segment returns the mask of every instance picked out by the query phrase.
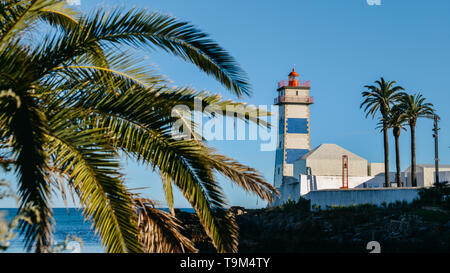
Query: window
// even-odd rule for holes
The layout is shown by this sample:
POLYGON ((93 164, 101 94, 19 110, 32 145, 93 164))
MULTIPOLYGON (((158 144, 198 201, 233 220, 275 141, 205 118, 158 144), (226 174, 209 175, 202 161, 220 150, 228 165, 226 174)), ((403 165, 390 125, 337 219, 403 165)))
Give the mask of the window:
POLYGON ((298 91, 296 91, 296 96, 298 96, 298 91))

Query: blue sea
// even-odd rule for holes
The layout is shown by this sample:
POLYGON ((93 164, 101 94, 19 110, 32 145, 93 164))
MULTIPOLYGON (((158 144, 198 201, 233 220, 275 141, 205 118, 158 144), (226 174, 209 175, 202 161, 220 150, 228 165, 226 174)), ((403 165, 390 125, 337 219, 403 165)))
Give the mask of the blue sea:
MULTIPOLYGON (((82 210, 74 208, 54 208, 55 229, 54 234, 55 243, 63 243, 68 235, 70 237, 74 235, 82 240, 83 244, 81 249, 69 251, 69 249, 63 252, 69 252, 94 253, 104 253, 105 251, 100 241, 99 237, 95 235, 93 230, 91 230, 92 222, 85 220, 82 215, 82 210)), ((10 241, 10 247, 5 251, 0 253, 22 253, 27 252, 23 243, 23 237, 19 236, 10 241)), ((11 221, 14 217, 16 215, 17 209, 13 208, 0 208, 0 213, 7 214, 2 218, 7 221, 11 221)), ((182 208, 181 211, 194 212, 194 210, 190 208, 182 208)), ((79 243, 72 242, 74 243, 79 246, 79 243)), ((163 207, 162 210, 166 210, 163 207)))

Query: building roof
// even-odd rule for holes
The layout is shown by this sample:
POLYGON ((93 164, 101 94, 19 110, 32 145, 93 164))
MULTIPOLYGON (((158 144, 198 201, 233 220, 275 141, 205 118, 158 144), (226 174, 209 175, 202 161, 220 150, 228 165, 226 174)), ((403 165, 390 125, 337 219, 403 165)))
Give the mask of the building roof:
POLYGON ((340 160, 342 159, 342 155, 347 155, 349 160, 356 160, 367 161, 367 160, 341 147, 335 144, 321 144, 321 145, 312 150, 301 157, 300 159, 304 160, 307 159, 336 159, 340 160))
POLYGON ((295 70, 295 68, 293 68, 292 72, 287 76, 291 76, 298 77, 299 75, 295 70))
MULTIPOLYGON (((435 168, 435 164, 416 164, 416 168, 421 167, 419 168, 427 169, 431 168, 433 169, 435 168)), ((439 164, 439 168, 449 168, 450 170, 450 164, 439 164)), ((411 166, 407 167, 405 171, 407 171, 411 169, 411 166)))
MULTIPOLYGON (((416 166, 418 166, 426 168, 435 168, 435 164, 416 164, 416 166)), ((450 168, 450 164, 439 164, 439 167, 446 168, 450 168)))

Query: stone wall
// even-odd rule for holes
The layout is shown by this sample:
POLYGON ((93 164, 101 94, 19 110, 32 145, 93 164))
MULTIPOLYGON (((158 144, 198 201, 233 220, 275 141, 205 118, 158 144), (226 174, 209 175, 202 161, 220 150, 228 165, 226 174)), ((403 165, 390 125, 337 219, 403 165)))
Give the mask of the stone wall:
POLYGON ((313 208, 318 206, 322 209, 333 206, 343 206, 347 207, 353 205, 370 204, 381 206, 384 202, 386 204, 405 201, 409 203, 419 197, 418 192, 419 188, 382 188, 362 189, 356 189, 338 190, 334 189, 311 191, 303 197, 311 201, 311 207, 313 208))

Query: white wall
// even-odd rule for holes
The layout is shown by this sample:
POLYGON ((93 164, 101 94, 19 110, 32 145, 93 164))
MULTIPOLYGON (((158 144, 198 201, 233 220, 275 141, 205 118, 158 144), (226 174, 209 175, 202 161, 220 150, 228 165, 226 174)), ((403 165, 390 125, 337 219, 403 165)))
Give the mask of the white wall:
MULTIPOLYGON (((313 175, 324 176, 342 176, 342 156, 338 159, 320 159, 310 158, 306 159, 306 166, 310 167, 313 175)), ((368 172, 368 165, 367 160, 355 160, 349 157, 348 161, 349 166, 348 173, 349 176, 367 176, 368 172)))
MULTIPOLYGON (((435 169, 433 168, 425 168, 424 171, 423 181, 425 187, 429 187, 434 185, 436 179, 435 178, 435 169)), ((442 181, 449 181, 450 183, 450 180, 448 180, 448 176, 450 173, 450 168, 446 168, 440 167, 439 170, 439 180, 442 181)))
POLYGON ((377 189, 359 189, 337 190, 326 190, 312 191, 303 197, 311 201, 311 207, 320 206, 320 209, 326 209, 331 206, 348 206, 366 204, 371 204, 380 206, 383 203, 389 204, 398 201, 403 202, 401 201, 411 202, 416 198, 418 198, 418 188, 379 188, 377 189))
POLYGON ((283 174, 285 176, 291 176, 291 178, 294 174, 294 166, 293 164, 289 164, 285 163, 285 165, 283 166, 285 166, 283 174))
POLYGON ((288 184, 284 183, 283 186, 278 189, 281 195, 280 199, 278 200, 280 206, 283 202, 284 203, 290 199, 290 200, 294 201, 298 201, 298 200, 300 196, 300 190, 299 188, 300 184, 298 183, 294 183, 288 184))
POLYGON ((306 174, 306 160, 300 159, 298 160, 296 160, 293 165, 294 165, 294 177, 299 177, 299 175, 306 174))
POLYGON ((286 139, 285 148, 288 149, 310 149, 310 138, 308 134, 296 134, 290 133, 286 135, 286 139))
MULTIPOLYGON (((306 167, 311 168, 312 175, 322 176, 320 177, 330 176, 332 177, 337 176, 342 177, 342 159, 327 159, 299 159, 294 162, 294 172, 293 176, 295 177, 306 174, 306 167)), ((368 170, 367 160, 353 160, 349 159, 349 166, 351 166, 349 169, 349 177, 360 177, 367 176, 368 170)))
MULTIPOLYGON (((417 181, 417 186, 420 187, 429 187, 434 185, 435 181, 435 171, 434 167, 429 167, 423 168, 422 166, 418 165, 416 169, 417 181)), ((444 177, 448 177, 446 173, 450 173, 450 168, 440 167, 439 170, 440 176, 440 180, 445 181, 450 181, 449 179, 442 179, 441 176, 444 177)), ((411 167, 408 167, 405 171, 405 176, 407 177, 406 182, 406 186, 410 186, 412 185, 411 180, 411 167)))
POLYGON ((450 183, 450 171, 446 171, 442 172, 440 170, 439 174, 439 178, 440 182, 446 181, 450 183))
MULTIPOLYGON (((308 118, 309 120, 309 105, 295 104, 286 104, 286 117, 293 118, 308 118)), ((303 97, 308 97, 308 94, 304 95, 301 96, 303 97)), ((294 94, 295 97, 295 90, 292 90, 294 94)), ((303 92, 305 91, 300 91, 303 92)))
MULTIPOLYGON (((342 176, 326 176, 304 175, 299 175, 299 182, 295 182, 285 183, 278 187, 277 188, 281 194, 281 197, 276 200, 273 205, 276 206, 285 203, 289 198, 294 201, 298 200, 300 196, 304 197, 313 191, 330 190, 339 190, 342 186, 342 176)), ((384 175, 376 175, 378 176, 349 177, 348 184, 349 189, 377 189, 382 188, 388 190, 398 188, 384 188, 384 175)), ((441 181, 450 181, 450 172, 440 172, 440 177, 441 181)), ((405 177, 402 172, 403 185, 405 182, 405 177)), ((395 173, 391 172, 389 176, 394 177, 395 173)))
MULTIPOLYGON (((339 189, 342 185, 342 176, 318 176, 300 175, 300 195, 304 195, 314 190, 331 189, 339 189)), ((384 178, 383 174, 378 176, 351 177, 349 177, 348 182, 348 188, 376 188, 383 187, 384 182, 384 178)))
MULTIPOLYGON (((299 182, 293 183, 283 183, 280 187, 276 187, 282 196, 276 200, 273 205, 276 206, 286 202, 289 198, 294 201, 298 201, 299 197, 307 194, 311 191, 327 189, 339 189, 342 185, 342 176, 325 176, 303 175, 299 175, 299 182)), ((358 177, 349 177, 349 188, 372 188, 383 187, 384 181, 384 176, 372 176, 358 177)))
POLYGON ((385 170, 384 169, 384 163, 368 163, 368 175, 371 176, 375 176, 381 174, 383 174, 385 170))

